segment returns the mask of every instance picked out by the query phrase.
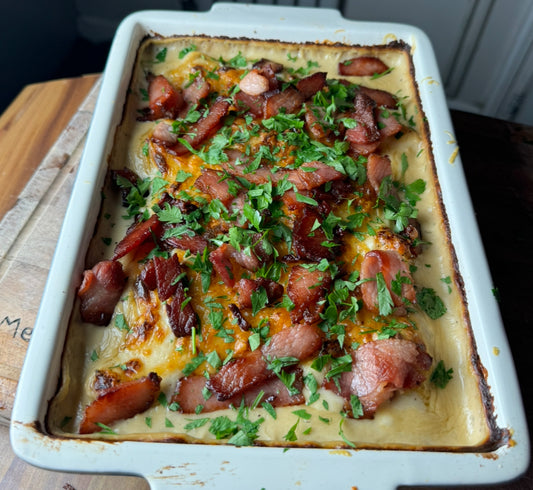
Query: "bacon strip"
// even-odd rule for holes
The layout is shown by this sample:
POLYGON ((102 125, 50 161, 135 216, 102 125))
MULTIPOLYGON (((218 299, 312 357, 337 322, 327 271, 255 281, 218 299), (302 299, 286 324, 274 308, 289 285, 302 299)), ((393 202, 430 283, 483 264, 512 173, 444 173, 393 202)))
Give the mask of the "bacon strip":
POLYGON ((236 196, 230 192, 230 186, 227 178, 215 170, 207 169, 203 169, 201 175, 195 180, 195 186, 201 191, 209 195, 214 199, 219 199, 227 209, 236 196))
POLYGON ((359 87, 359 91, 369 97, 376 102, 377 106, 386 107, 392 109, 396 108, 397 104, 397 101, 394 96, 390 93, 386 91, 378 89, 375 89, 360 85, 359 87))
POLYGON ((257 69, 252 69, 243 77, 239 83, 240 90, 251 96, 257 96, 269 90, 270 86, 269 81, 265 76, 261 75, 257 69))
POLYGON ((233 269, 233 264, 231 260, 233 247, 225 243, 209 254, 209 259, 215 270, 227 286, 232 287, 235 285, 235 275, 233 269))
POLYGON ((102 326, 109 324, 116 305, 119 300, 126 283, 127 278, 120 262, 107 260, 97 263, 92 269, 84 271, 82 283, 78 291, 78 295, 81 301, 80 306, 80 313, 83 321, 89 323, 102 326))
POLYGON ((167 301, 170 297, 174 295, 177 289, 177 285, 179 281, 176 281, 179 276, 183 271, 180 265, 178 256, 174 254, 167 259, 157 256, 153 260, 156 277, 156 281, 159 298, 161 302, 167 301))
POLYGON ((171 146, 177 143, 178 138, 178 134, 172 130, 172 120, 165 120, 158 123, 153 130, 152 134, 152 138, 166 146, 171 146))
POLYGON ((265 100, 264 107, 264 118, 268 119, 278 114, 283 108, 286 113, 294 113, 300 109, 305 99, 303 95, 294 87, 290 86, 284 90, 269 97, 265 100))
POLYGON ((252 328, 250 324, 243 315, 239 308, 236 304, 230 304, 228 308, 230 308, 229 309, 233 315, 236 321, 238 326, 244 331, 248 331, 252 328))
POLYGON ((184 306, 184 302, 188 299, 185 290, 183 283, 179 281, 173 297, 170 303, 166 302, 166 308, 170 326, 175 336, 179 338, 180 337, 190 336, 192 334, 192 330, 198 326, 198 318, 189 300, 184 306))
POLYGON ((241 278, 235 287, 238 297, 239 308, 252 308, 252 293, 256 292, 262 287, 264 288, 268 299, 268 304, 272 303, 281 298, 283 295, 284 290, 282 285, 276 282, 263 278, 255 279, 241 278))
POLYGON ((201 254, 208 246, 208 241, 203 237, 199 235, 190 236, 190 235, 185 234, 179 237, 175 237, 171 236, 163 240, 172 247, 182 250, 187 250, 193 254, 201 254))
POLYGON ((328 241, 325 232, 320 226, 316 228, 316 223, 322 223, 322 219, 317 211, 310 206, 306 206, 302 216, 295 222, 293 230, 293 249, 297 258, 310 261, 317 262, 323 259, 332 260, 338 252, 339 247, 327 247, 322 244, 328 241))
POLYGON ((261 59, 253 65, 253 68, 258 70, 260 74, 264 76, 268 79, 269 83, 269 91, 278 90, 281 84, 275 75, 283 70, 283 65, 272 61, 267 59, 261 59))
POLYGON ((187 109, 188 109, 199 104, 201 100, 205 98, 210 94, 211 90, 211 85, 205 79, 200 72, 196 72, 196 76, 193 82, 184 89, 183 93, 183 97, 187 105, 187 109))
POLYGON ((378 196, 379 194, 381 183, 385 177, 392 175, 392 168, 390 158, 386 155, 383 156, 373 153, 368 156, 367 165, 367 179, 378 196))
POLYGON ((357 126, 346 131, 346 139, 351 142, 361 144, 369 144, 379 141, 380 135, 374 113, 374 108, 376 107, 376 103, 369 97, 362 93, 357 93, 355 97, 353 118, 357 121, 357 126))
POLYGON ((255 95, 250 95, 245 92, 241 91, 234 95, 234 100, 238 109, 240 110, 244 109, 248 109, 254 116, 258 117, 262 117, 263 113, 263 105, 265 101, 264 94, 255 95))
POLYGON ((402 259, 398 252, 391 250, 372 250, 366 254, 361 265, 361 280, 368 280, 361 284, 362 299, 365 305, 370 311, 379 312, 376 277, 378 273, 382 273, 387 287, 389 291, 395 307, 399 308, 395 314, 404 314, 404 299, 413 303, 416 299, 416 295, 411 274, 406 263, 402 259), (392 282, 399 278, 404 278, 401 284, 401 295, 397 295, 392 289, 392 282))
POLYGON ((180 277, 183 272, 178 256, 175 254, 166 259, 159 257, 154 257, 153 261, 155 270, 158 294, 161 302, 166 302, 166 308, 168 316, 169 324, 176 337, 182 337, 191 335, 192 329, 198 325, 197 317, 190 301, 184 304, 187 298, 183 281, 180 277))
MULTIPOLYGON (((183 138, 186 141, 195 149, 201 144, 213 133, 219 128, 222 123, 222 120, 229 110, 230 104, 228 100, 220 97, 210 106, 207 114, 205 114, 203 118, 191 125, 187 133, 183 138)), ((174 147, 174 152, 178 155, 185 155, 189 150, 185 146, 180 143, 174 147)))
POLYGON ((157 374, 152 372, 148 376, 132 381, 119 384, 104 391, 90 405, 86 407, 84 415, 80 425, 79 434, 87 434, 96 432, 102 429, 96 423, 108 425, 120 420, 127 419, 145 411, 151 406, 159 394, 161 378, 157 374))
POLYGON ((138 247, 153 235, 158 236, 162 228, 161 224, 156 213, 147 220, 137 222, 129 228, 125 236, 117 245, 112 258, 116 260, 124 256, 138 247))
POLYGON ((212 376, 207 383, 208 388, 216 394, 218 400, 226 400, 266 381, 276 374, 269 369, 267 359, 273 359, 285 357, 293 357, 302 361, 312 356, 319 350, 322 343, 322 335, 318 327, 302 324, 283 329, 272 337, 270 343, 257 350, 235 359, 222 367, 219 372, 212 376))
POLYGON ((148 98, 149 97, 149 112, 146 117, 150 120, 154 120, 162 118, 174 118, 184 103, 183 97, 180 91, 175 89, 169 81, 162 75, 149 78, 148 98))
POLYGON ((396 391, 402 389, 411 389, 420 385, 426 378, 427 370, 431 367, 432 358, 413 341, 391 338, 366 343, 359 347, 353 354, 353 360, 352 379, 350 391, 358 396, 363 406, 365 416, 373 415, 381 404, 391 398, 396 391))
MULTIPOLYGON (((298 190, 312 190, 328 182, 344 179, 345 175, 326 164, 319 161, 305 162, 302 166, 294 170, 286 171, 289 181, 295 185, 298 190)), ((280 179, 278 176, 277 178, 278 182, 280 179)))
POLYGON ((296 85, 297 90, 301 93, 304 99, 309 99, 325 87, 326 83, 327 73, 325 72, 317 72, 299 80, 296 85))
POLYGON ((317 323, 320 319, 320 314, 324 307, 323 301, 330 288, 332 280, 331 275, 327 272, 322 272, 318 270, 312 271, 298 265, 292 268, 289 277, 287 289, 287 294, 296 307, 290 312, 292 322, 296 323, 303 322, 310 324, 317 323))
POLYGON ((199 406, 202 406, 201 413, 207 413, 232 407, 239 407, 243 401, 245 406, 250 407, 257 399, 261 392, 264 392, 257 404, 268 402, 274 407, 299 405, 305 403, 305 398, 302 393, 303 385, 303 372, 298 367, 295 371, 295 381, 293 386, 299 392, 291 396, 283 383, 278 377, 274 377, 226 400, 218 400, 216 396, 209 396, 206 401, 204 396, 206 385, 206 377, 198 375, 182 378, 177 382, 176 391, 170 402, 177 402, 182 413, 195 413, 199 406))
POLYGON ((381 74, 390 68, 378 58, 369 56, 363 56, 361 57, 356 57, 339 63, 338 68, 339 74, 345 76, 371 76, 375 74, 381 74))

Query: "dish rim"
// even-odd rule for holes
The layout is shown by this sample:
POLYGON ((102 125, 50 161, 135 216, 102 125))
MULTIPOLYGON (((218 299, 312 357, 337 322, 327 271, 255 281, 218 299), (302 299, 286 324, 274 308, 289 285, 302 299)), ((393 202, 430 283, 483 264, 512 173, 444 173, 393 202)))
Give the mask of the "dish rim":
POLYGON ((212 458, 232 464, 246 460, 246 465, 236 465, 227 483, 247 488, 267 459, 275 457, 276 466, 287 469, 266 474, 262 486, 287 484, 286 477, 291 474, 308 489, 320 482, 322 464, 329 462, 348 471, 336 471, 340 484, 357 483, 358 488, 376 488, 375 474, 379 474, 383 489, 400 484, 443 484, 493 483, 511 479, 524 472, 529 463, 529 438, 518 382, 496 299, 491 291, 492 283, 459 155, 452 162, 450 147, 445 138, 455 141, 437 64, 429 39, 420 29, 409 25, 345 20, 336 10, 323 9, 216 3, 209 12, 143 11, 132 14, 123 20, 115 35, 103 76, 101 88, 57 246, 19 383, 11 422, 11 443, 16 454, 32 464, 55 470, 131 474, 128 455, 138 454, 134 473, 146 477, 154 488, 171 481, 192 481, 194 472, 204 478, 207 485, 223 485, 230 472, 219 471, 215 481, 212 467, 205 462, 212 458), (69 440, 46 435, 43 430, 48 401, 55 392, 60 370, 60 361, 77 280, 81 274, 87 248, 100 207, 100 192, 116 127, 120 122, 123 104, 140 39, 149 34, 227 36, 230 31, 231 36, 299 42, 308 41, 335 41, 354 44, 382 44, 386 36, 392 34, 414 47, 412 57, 422 106, 428 119, 432 149, 457 260, 464 281, 473 334, 481 363, 486 369, 498 425, 512 430, 513 445, 505 445, 490 453, 368 450, 334 450, 294 448, 285 456, 282 448, 235 448, 228 446, 188 445, 126 441, 117 442, 69 440), (187 469, 172 465, 168 454, 181 452, 168 447, 186 449, 189 460, 187 469), (390 469, 387 476, 380 469, 384 463, 390 469), (500 354, 493 354, 496 345, 500 354))

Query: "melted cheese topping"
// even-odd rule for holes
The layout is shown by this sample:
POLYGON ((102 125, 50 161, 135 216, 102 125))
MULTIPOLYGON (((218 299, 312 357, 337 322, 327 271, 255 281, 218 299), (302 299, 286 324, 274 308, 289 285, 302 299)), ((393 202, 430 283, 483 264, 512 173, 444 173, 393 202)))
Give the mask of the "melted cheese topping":
MULTIPOLYGON (((338 62, 357 56, 377 56, 393 69, 387 75, 373 79, 366 77, 346 77, 349 81, 388 91, 400 99, 405 130, 401 138, 389 138, 380 147, 380 153, 388 155, 392 162, 393 178, 408 183, 421 179, 427 184, 416 205, 426 247, 414 261, 414 283, 434 290, 446 307, 447 313, 434 321, 418 309, 403 319, 402 337, 423 342, 435 363, 440 360, 453 369, 453 378, 443 390, 426 380, 419 388, 401 393, 381 406, 373 419, 351 419, 343 416, 343 398, 319 387, 317 401, 300 407, 276 408, 276 418, 260 406, 247 414, 251 421, 265 420, 259 425, 257 442, 266 445, 315 445, 324 447, 435 448, 477 447, 489 441, 490 432, 476 369, 472 362, 472 341, 469 334, 468 319, 438 194, 438 185, 422 111, 419 105, 408 51, 395 47, 355 47, 320 45, 300 45, 253 41, 200 38, 149 39, 140 48, 122 123, 117 132, 110 164, 111 169, 131 168, 143 179, 160 177, 172 183, 180 171, 191 174, 179 186, 194 195, 207 198, 192 187, 206 163, 197 155, 167 156, 168 171, 162 176, 147 155, 146 143, 157 121, 137 121, 138 110, 146 106, 143 96, 147 87, 146 73, 163 74, 176 88, 187 85, 192 67, 203 67, 206 72, 216 70, 220 58, 227 60, 242 54, 249 60, 265 58, 296 70, 326 71, 329 78, 340 78, 337 72, 338 62), (309 417, 298 416, 298 409, 303 409, 309 417)), ((202 291, 200 274, 187 268, 191 302, 202 324, 201 336, 176 338, 168 326, 165 309, 153 291, 148 301, 140 301, 133 292, 133 281, 141 266, 131 253, 121 260, 130 278, 122 300, 118 302, 111 325, 104 328, 82 323, 78 305, 74 307, 63 361, 62 384, 50 407, 48 422, 53 433, 75 437, 85 407, 97 397, 92 385, 98 371, 110 373, 122 380, 133 379, 155 370, 162 379, 162 395, 152 408, 130 419, 112 424, 113 434, 96 433, 87 437, 154 440, 173 438, 193 442, 224 443, 228 440, 217 440, 202 420, 225 416, 235 420, 236 411, 231 409, 205 414, 182 414, 172 409, 168 403, 184 370, 199 353, 216 353, 219 361, 249 351, 251 331, 243 331, 226 319, 226 326, 231 333, 231 342, 213 328, 213 315, 225 309, 234 300, 232 291, 215 277, 206 293, 202 291), (116 328, 118 316, 124 318, 127 328, 116 328), (200 421, 191 429, 191 420, 200 421)), ((102 244, 102 237, 111 238, 114 245, 122 238, 130 222, 122 219, 124 211, 116 191, 106 187, 101 217, 87 259, 87 267, 112 255, 113 247, 102 244)), ((359 235, 345 237, 345 249, 341 260, 359 270, 364 252, 378 247, 378 237, 368 231, 379 229, 379 218, 371 202, 365 209, 370 215, 359 235)), ((354 320, 345 320, 345 345, 375 340, 384 323, 363 308, 354 320)), ((282 307, 265 307, 254 317, 247 311, 244 315, 254 327, 268 324, 270 336, 291 324, 289 312, 282 307)), ((214 91, 226 94, 245 73, 244 69, 227 71, 209 81, 214 91)), ((324 374, 311 368, 309 361, 303 365, 306 374, 312 373, 320 387, 324 374)), ((212 374, 217 370, 208 362, 203 362, 194 372, 212 374)), ((178 251, 181 263, 190 263, 192 259, 183 251, 178 251)), ((287 285, 287 272, 282 272, 279 282, 287 285)), ((310 388, 304 387, 304 394, 309 401, 310 388)), ((291 155, 286 155, 285 164, 291 164, 291 155)))

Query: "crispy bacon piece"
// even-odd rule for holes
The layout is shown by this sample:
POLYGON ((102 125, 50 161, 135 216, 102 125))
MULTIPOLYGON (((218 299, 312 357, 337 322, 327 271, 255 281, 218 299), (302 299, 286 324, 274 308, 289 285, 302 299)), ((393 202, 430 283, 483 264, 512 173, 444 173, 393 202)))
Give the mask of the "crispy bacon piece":
POLYGON ((419 385, 426 379, 427 371, 431 367, 432 359, 420 346, 409 340, 391 338, 380 340, 372 341, 362 345, 353 352, 353 366, 351 376, 350 393, 357 395, 362 403, 365 416, 372 416, 381 404, 391 398, 396 391, 402 389, 412 389, 419 385))
POLYGON ((172 130, 172 120, 163 120, 158 123, 153 130, 152 134, 152 138, 158 142, 166 146, 172 146, 177 143, 178 138, 178 134, 172 130))
POLYGON ((115 308, 125 286, 127 278, 120 263, 121 262, 105 260, 97 263, 92 269, 84 271, 82 283, 78 291, 78 295, 81 301, 80 306, 80 313, 83 321, 89 323, 102 326, 109 324, 115 308))
POLYGON ((127 199, 131 189, 127 184, 123 185, 120 181, 125 180, 129 182, 133 187, 137 186, 140 179, 138 175, 133 171, 127 168, 123 168, 125 169, 113 170, 111 171, 111 175, 114 183, 120 191, 123 206, 127 207, 128 205, 127 199))
POLYGON ((287 170, 288 180, 295 185, 298 190, 309 190, 317 188, 327 182, 344 179, 345 175, 326 164, 319 161, 306 162, 300 167, 294 170, 287 170))
POLYGON ((325 116, 326 114, 325 109, 319 106, 313 106, 311 107, 307 106, 305 110, 305 119, 306 129, 313 139, 320 141, 327 140, 333 136, 333 128, 329 126, 325 123, 325 116))
POLYGON ((256 69, 264 76, 269 80, 269 90, 274 90, 279 89, 280 83, 276 76, 277 73, 281 72, 284 68, 282 64, 274 62, 270 60, 263 58, 257 62, 253 65, 253 69, 256 69))
POLYGON ((226 400, 264 382, 276 374, 268 368, 270 360, 285 357, 293 357, 303 361, 315 354, 319 350, 323 340, 321 331, 315 326, 302 324, 286 328, 272 336, 270 343, 257 350, 253 351, 233 360, 222 367, 219 372, 212 376, 207 383, 208 388, 216 395, 218 400, 226 400))
POLYGON ((268 166, 261 166, 256 170, 252 172, 246 171, 249 164, 249 157, 237 151, 230 150, 227 153, 229 160, 222 164, 224 169, 230 174, 237 177, 243 178, 254 184, 263 184, 269 182, 277 183, 286 177, 300 191, 315 189, 327 182, 344 179, 345 175, 335 169, 331 166, 319 161, 313 161, 305 163, 297 169, 278 169, 274 173, 268 166))
POLYGON ((253 272, 257 271, 262 265, 269 262, 271 258, 265 251, 259 238, 252 250, 248 251, 240 250, 235 249, 232 245, 225 243, 210 253, 209 257, 214 269, 219 275, 225 284, 230 287, 235 287, 236 267, 237 264, 247 270, 253 272))
POLYGON ((356 96, 355 101, 355 111, 351 116, 359 123, 353 128, 348 129, 345 134, 346 140, 350 142, 351 150, 359 154, 367 156, 377 150, 383 140, 398 133, 402 130, 402 126, 392 114, 377 107, 375 101, 369 96, 360 91, 356 96))
POLYGON ((234 100, 238 109, 241 110, 248 109, 248 111, 257 117, 262 117, 263 113, 263 107, 265 100, 264 94, 254 95, 250 95, 245 92, 241 91, 234 95, 234 100))
POLYGON ((268 119, 278 114, 283 108, 286 113, 293 113, 298 111, 301 107, 305 99, 304 96, 295 88, 289 85, 289 87, 266 98, 264 105, 264 109, 263 118, 268 119))
POLYGON ((297 90, 301 93, 305 100, 309 99, 325 87, 326 83, 327 73, 325 72, 317 72, 299 80, 296 85, 297 90))
POLYGON ((294 370, 296 376, 293 386, 299 392, 292 397, 283 383, 278 377, 274 377, 263 383, 223 401, 219 401, 216 396, 209 396, 207 401, 204 396, 206 385, 206 377, 198 375, 194 375, 178 380, 175 393, 170 402, 177 402, 182 413, 196 413, 198 406, 202 406, 201 414, 233 407, 240 407, 242 402, 249 407, 255 402, 261 403, 268 402, 274 407, 299 405, 305 403, 305 398, 302 393, 303 385, 303 372, 298 368, 294 370), (263 395, 258 401, 257 398, 262 391, 263 395))
POLYGON ((167 259, 157 256, 153 258, 154 267, 155 271, 157 288, 160 301, 162 302, 166 301, 175 294, 179 280, 177 280, 183 271, 180 265, 178 256, 174 254, 167 259))
POLYGON ((168 171, 167 156, 167 150, 164 145, 154 139, 150 139, 148 142, 148 151, 150 160, 154 162, 159 171, 164 174, 168 171))
POLYGON ((293 357, 303 361, 311 357, 319 351, 323 342, 323 333, 315 326, 307 324, 299 324, 285 328, 276 334, 272 336, 270 342, 262 347, 262 354, 268 359, 274 359, 286 357, 293 357))
POLYGON ((383 73, 390 68, 382 61, 378 58, 369 56, 362 56, 360 57, 356 57, 339 63, 338 68, 339 74, 345 76, 370 76, 383 73))
POLYGON ((231 398, 236 395, 240 394, 248 389, 269 379, 274 373, 268 369, 268 365, 263 356, 260 350, 256 350, 245 354, 242 357, 236 358, 222 367, 219 372, 214 375, 208 380, 207 385, 210 390, 216 394, 217 399, 223 401, 231 398))
POLYGON ((192 333, 192 329, 198 326, 198 318, 189 300, 185 305, 184 303, 187 299, 184 286, 181 280, 177 284, 176 290, 170 302, 165 303, 170 326, 175 336, 180 337, 190 336, 192 333))
POLYGON ((185 291, 185 287, 182 278, 183 270, 179 262, 179 257, 175 254, 166 259, 161 257, 154 257, 153 261, 155 270, 158 294, 161 302, 166 302, 165 306, 167 311, 169 324, 176 337, 182 337, 191 335, 192 329, 198 325, 197 317, 189 300, 184 304, 187 298, 185 291))
POLYGON ((394 109, 397 105, 397 101, 395 97, 390 93, 386 91, 378 89, 375 89, 360 85, 359 87, 359 91, 372 99, 376 103, 378 107, 385 107, 390 109, 394 109))
POLYGON ((132 381, 121 383, 101 392, 96 400, 86 407, 83 419, 80 424, 79 434, 86 434, 93 433, 102 429, 96 423, 108 425, 120 420, 127 419, 145 411, 151 406, 159 394, 161 378, 157 374, 152 372, 148 376, 132 381))
MULTIPOLYGON (((191 125, 186 135, 182 138, 189 143, 193 148, 197 148, 201 144, 213 133, 219 128, 222 123, 222 120, 229 110, 230 104, 227 99, 220 97, 212 104, 206 114, 199 120, 191 125)), ((189 151, 185 146, 180 143, 178 143, 173 150, 177 155, 181 155, 185 154, 189 151)))
POLYGON ((373 153, 368 156, 367 165, 367 177, 369 182, 377 195, 379 195, 380 185, 384 178, 392 175, 392 168, 390 158, 386 155, 380 155, 373 153))
POLYGON ((238 296, 239 307, 244 308, 252 308, 252 293, 256 292, 262 287, 266 292, 268 300, 268 304, 270 304, 281 298, 283 295, 284 290, 282 285, 274 281, 263 278, 254 279, 242 278, 235 286, 238 296))
POLYGON ((307 204, 298 200, 297 195, 308 197, 312 197, 312 192, 308 191, 301 191, 297 193, 293 190, 288 190, 284 192, 281 198, 283 202, 288 209, 292 211, 297 211, 295 210, 303 211, 307 204))
POLYGON ((317 211, 310 206, 306 206, 301 217, 295 223, 293 229, 293 250, 297 258, 310 261, 317 262, 323 259, 332 260, 338 252, 339 247, 327 247, 322 244, 328 241, 325 232, 320 226, 316 228, 316 223, 322 223, 322 219, 317 211))
POLYGON ((416 295, 411 275, 407 265, 397 251, 391 250, 373 250, 366 253, 361 266, 361 280, 369 280, 361 284, 362 299, 365 305, 370 311, 379 312, 376 276, 378 273, 382 273, 387 287, 391 295, 396 310, 395 314, 405 314, 404 301, 414 302, 416 299, 416 295), (393 290, 391 283, 399 279, 401 284, 401 295, 397 295, 393 290))
POLYGON ((171 236, 163 240, 172 247, 182 250, 187 250, 193 254, 201 254, 208 246, 208 241, 203 237, 199 235, 190 236, 190 235, 185 234, 179 237, 175 237, 171 236))
POLYGON ((391 114, 387 111, 384 111, 377 109, 377 120, 379 128, 380 135, 380 139, 382 140, 388 137, 393 136, 397 134, 402 130, 402 126, 396 118, 391 114))
POLYGON ((139 275, 139 277, 149 290, 152 291, 157 288, 157 279, 155 265, 153 259, 146 262, 143 267, 139 275))
POLYGON ((229 248, 233 260, 242 267, 252 272, 256 272, 262 265, 270 263, 271 259, 271 255, 266 252, 262 243, 260 234, 255 234, 254 237, 255 242, 252 249, 249 252, 244 250, 238 250, 230 245, 229 248))
POLYGON ((380 141, 380 135, 374 113, 374 111, 376 104, 371 98, 361 93, 357 93, 355 98, 354 107, 355 109, 353 117, 357 122, 357 126, 346 131, 346 139, 350 142, 361 144, 368 144, 380 141))
POLYGON ((252 69, 243 77, 239 83, 240 90, 247 94, 251 96, 257 96, 266 92, 270 89, 269 81, 266 77, 259 73, 258 69, 252 69))
POLYGON ((301 266, 296 265, 290 271, 287 289, 287 294, 296 307, 290 312, 291 320, 295 323, 303 322, 309 324, 313 324, 320 320, 320 314, 324 307, 323 301, 331 286, 332 280, 331 275, 327 272, 322 272, 318 270, 311 271, 301 266))
MULTIPOLYGON (((350 155, 356 160, 360 155, 367 156, 372 153, 378 150, 380 145, 381 141, 377 141, 372 143, 362 144, 364 143, 356 143, 350 140, 350 155)), ((348 139, 348 135, 346 135, 346 139, 348 139)))
POLYGON ((265 58, 263 58, 258 61, 254 63, 253 68, 261 71, 262 72, 269 71, 275 74, 280 72, 283 70, 284 66, 281 64, 265 58))
POLYGON ((229 309, 233 315, 236 321, 238 326, 244 331, 248 331, 252 328, 250 324, 243 315, 239 308, 236 304, 230 304, 228 308, 230 308, 229 309))
POLYGON ((217 171, 209 169, 203 169, 201 174, 195 182, 195 186, 201 191, 209 195, 214 199, 218 199, 228 208, 230 204, 235 198, 236 196, 230 192, 229 180, 217 171))
POLYGON ((422 238, 422 232, 420 223, 414 218, 410 218, 408 224, 400 234, 400 236, 406 240, 409 244, 411 254, 415 257, 419 255, 422 251, 423 246, 421 242, 422 238))
POLYGON ((184 89, 183 94, 183 98, 187 104, 187 111, 192 107, 198 105, 202 99, 206 98, 211 92, 211 87, 208 81, 207 82, 200 72, 196 72, 196 76, 193 82, 184 89))
POLYGON ((156 214, 155 214, 145 221, 139 221, 133 224, 128 230, 123 239, 119 242, 115 248, 113 256, 113 260, 116 260, 124 256, 138 247, 153 235, 158 236, 162 228, 162 226, 156 214))
POLYGON ((149 86, 148 90, 149 104, 149 111, 146 115, 147 120, 154 120, 162 118, 168 118, 173 119, 184 104, 182 93, 173 87, 171 83, 162 75, 149 77, 149 86))
POLYGON ((227 286, 232 287, 235 285, 235 277, 233 269, 232 256, 232 251, 233 247, 225 243, 209 254, 209 259, 213 266, 213 268, 218 274, 227 286))

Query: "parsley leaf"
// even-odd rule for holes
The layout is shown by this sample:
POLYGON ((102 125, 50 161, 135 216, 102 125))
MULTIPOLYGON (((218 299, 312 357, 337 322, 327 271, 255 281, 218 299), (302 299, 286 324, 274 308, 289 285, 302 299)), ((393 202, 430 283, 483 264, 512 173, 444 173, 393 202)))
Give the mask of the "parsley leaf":
POLYGON ((433 289, 429 288, 423 288, 416 292, 416 298, 417 302, 420 307, 430 318, 434 320, 439 318, 446 313, 447 309, 440 297, 436 293, 433 289))
POLYGON ((380 315, 386 316, 392 313, 394 304, 392 299, 391 294, 387 286, 382 272, 378 272, 376 275, 377 287, 377 295, 379 311, 380 315))
POLYGON ((438 387, 444 389, 448 383, 453 377, 453 369, 451 368, 447 370, 443 361, 440 360, 430 377, 430 381, 438 387))
POLYGON ((268 304, 268 296, 265 288, 261 286, 257 290, 253 291, 251 295, 252 309, 252 315, 254 316, 263 308, 268 304))
POLYGON ((178 58, 179 56, 179 59, 182 59, 190 52, 196 51, 197 47, 193 44, 183 49, 179 52, 178 58))
POLYGON ((157 53, 155 57, 157 63, 161 63, 165 61, 166 59, 167 52, 167 48, 165 47, 157 53))

